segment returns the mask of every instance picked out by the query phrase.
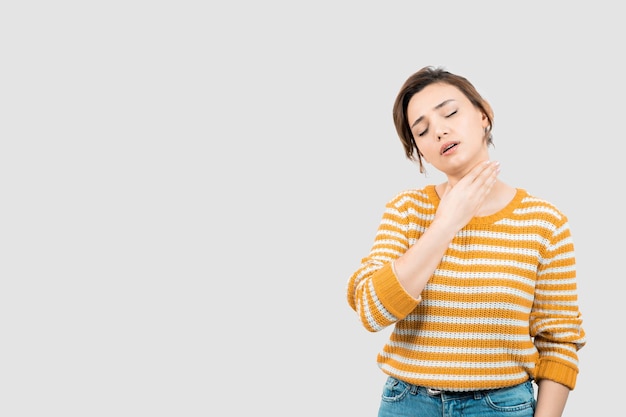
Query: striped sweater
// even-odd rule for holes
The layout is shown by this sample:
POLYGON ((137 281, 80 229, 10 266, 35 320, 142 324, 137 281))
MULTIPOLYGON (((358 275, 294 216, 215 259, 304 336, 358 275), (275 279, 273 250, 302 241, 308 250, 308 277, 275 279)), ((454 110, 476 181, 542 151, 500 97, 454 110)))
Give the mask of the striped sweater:
POLYGON ((443 390, 460 391, 501 388, 532 379, 549 379, 574 389, 578 372, 578 351, 586 342, 578 305, 574 248, 567 217, 553 205, 518 188, 514 198, 504 209, 490 216, 476 217, 457 233, 423 291, 420 299, 415 299, 404 290, 394 274, 391 263, 416 242, 432 222, 440 200, 432 184, 422 189, 402 192, 388 202, 370 252, 349 279, 347 289, 348 302, 368 331, 375 332, 394 325, 388 341, 377 356, 378 365, 383 372, 409 383, 443 390))

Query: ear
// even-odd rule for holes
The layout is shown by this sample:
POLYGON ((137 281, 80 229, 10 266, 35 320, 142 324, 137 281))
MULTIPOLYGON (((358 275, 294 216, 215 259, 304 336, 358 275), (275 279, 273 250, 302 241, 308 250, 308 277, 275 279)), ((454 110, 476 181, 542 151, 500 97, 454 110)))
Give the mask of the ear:
POLYGON ((494 118, 494 114, 492 109, 490 105, 487 101, 484 101, 483 104, 484 109, 487 113, 482 113, 482 117, 483 129, 487 129, 485 128, 490 127, 489 119, 493 120, 494 118))
POLYGON ((489 125, 489 119, 486 114, 482 113, 482 117, 481 119, 483 130, 487 128, 489 125))

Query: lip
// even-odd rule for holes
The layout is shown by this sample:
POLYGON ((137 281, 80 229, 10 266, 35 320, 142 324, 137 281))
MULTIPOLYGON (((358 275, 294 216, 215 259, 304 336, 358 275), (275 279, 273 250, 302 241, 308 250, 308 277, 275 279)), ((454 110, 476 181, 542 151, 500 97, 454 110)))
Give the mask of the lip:
POLYGON ((444 155, 445 150, 453 146, 453 145, 457 145, 461 142, 455 141, 448 141, 443 144, 440 149, 440 155, 444 155))

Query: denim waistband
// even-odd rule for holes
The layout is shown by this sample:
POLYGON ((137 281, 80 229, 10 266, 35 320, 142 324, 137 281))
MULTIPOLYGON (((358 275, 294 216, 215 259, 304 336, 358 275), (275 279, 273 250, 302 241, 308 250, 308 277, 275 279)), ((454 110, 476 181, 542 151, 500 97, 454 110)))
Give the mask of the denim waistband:
POLYGON ((485 389, 469 391, 450 391, 412 385, 410 389, 413 393, 417 393, 434 397, 440 396, 441 397, 450 399, 455 398, 469 398, 473 397, 476 399, 480 399, 485 395, 494 392, 514 388, 529 383, 529 380, 516 385, 492 389, 485 389))

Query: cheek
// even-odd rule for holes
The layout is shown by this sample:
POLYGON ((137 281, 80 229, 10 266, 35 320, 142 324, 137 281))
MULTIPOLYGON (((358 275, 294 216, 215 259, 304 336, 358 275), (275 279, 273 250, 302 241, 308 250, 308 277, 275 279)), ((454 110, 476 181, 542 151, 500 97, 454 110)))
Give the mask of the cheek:
POLYGON ((427 162, 429 162, 429 158, 431 158, 435 155, 439 153, 439 148, 436 142, 428 141, 416 141, 418 148, 423 159, 427 162))
POLYGON ((481 114, 477 117, 476 124, 481 131, 482 132, 484 133, 484 130, 488 127, 489 123, 489 122, 488 118, 481 114))
POLYGON ((484 136, 486 123, 485 123, 480 119, 474 119, 468 120, 458 127, 464 131, 471 134, 473 138, 474 134, 482 138, 484 136))

